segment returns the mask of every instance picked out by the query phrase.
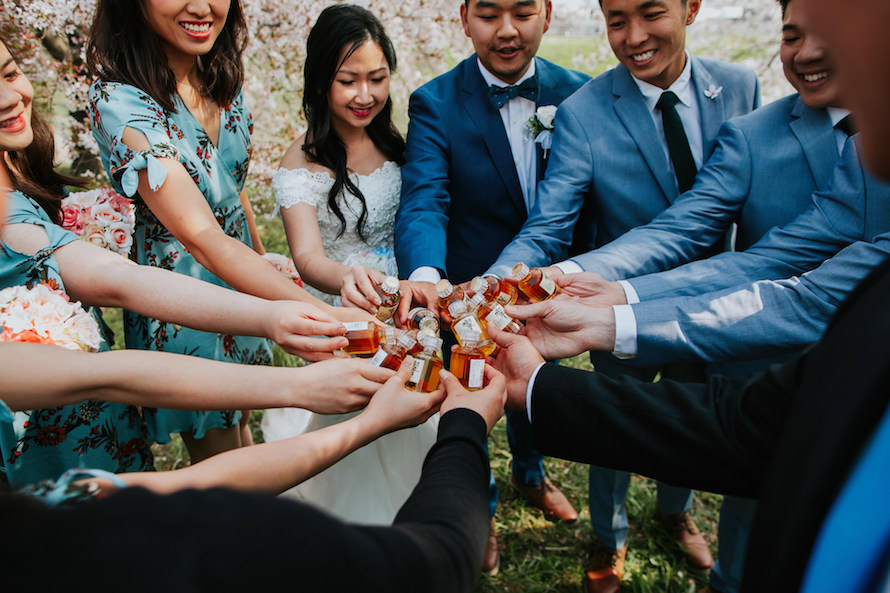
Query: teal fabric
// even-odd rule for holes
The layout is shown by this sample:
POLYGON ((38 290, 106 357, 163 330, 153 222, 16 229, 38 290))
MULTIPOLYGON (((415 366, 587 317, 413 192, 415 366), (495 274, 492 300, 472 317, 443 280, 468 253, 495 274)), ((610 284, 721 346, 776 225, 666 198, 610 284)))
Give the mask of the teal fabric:
MULTIPOLYGON (((246 177, 250 154, 251 116, 240 94, 232 104, 221 111, 220 132, 217 147, 213 144, 199 123, 178 97, 174 97, 176 112, 167 112, 141 90, 125 84, 95 82, 90 91, 93 134, 99 146, 101 159, 116 191, 135 199, 136 213, 133 254, 138 263, 163 268, 222 286, 228 285, 201 265, 157 219, 137 194, 138 172, 146 169, 149 186, 159 189, 166 180, 166 172, 159 158, 177 159, 192 177, 224 231, 245 244, 251 245, 245 216, 239 195, 246 177), (151 146, 151 150, 136 152, 121 141, 123 132, 128 127, 144 134, 151 146)), ((268 340, 252 337, 241 337, 196 331, 125 311, 125 335, 127 348, 158 350, 244 364, 271 364, 271 349, 268 340)), ((241 415, 238 411, 204 412, 157 410, 149 413, 153 440, 167 442, 171 433, 184 432, 201 439, 208 429, 232 427, 241 415)))
MULTIPOLYGON (((152 470, 153 461, 145 422, 136 407, 122 404, 96 401, 85 401, 72 405, 15 413, 12 421, 0 421, 0 450, 5 477, 13 489, 42 480, 55 479, 70 468, 88 467, 117 472, 152 470)), ((65 290, 54 255, 56 250, 78 239, 75 235, 54 224, 37 203, 19 192, 12 192, 7 202, 7 224, 28 224, 43 227, 48 238, 48 245, 33 255, 21 254, 0 242, 0 288, 46 282, 65 290)), ((93 315, 100 321, 98 310, 92 310, 93 315)))

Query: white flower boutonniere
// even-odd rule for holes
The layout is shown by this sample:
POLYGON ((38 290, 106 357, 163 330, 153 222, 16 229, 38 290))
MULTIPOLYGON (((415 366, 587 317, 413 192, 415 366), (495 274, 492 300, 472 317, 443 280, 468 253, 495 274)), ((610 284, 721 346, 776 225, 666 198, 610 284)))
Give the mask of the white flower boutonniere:
POLYGON ((711 100, 715 100, 721 93, 723 89, 723 86, 716 87, 715 85, 711 84, 708 89, 704 90, 704 95, 711 100))
POLYGON ((525 128, 529 137, 542 146, 544 154, 545 159, 552 143, 552 132, 554 128, 553 124, 557 108, 555 105, 539 106, 535 113, 527 122, 525 128))

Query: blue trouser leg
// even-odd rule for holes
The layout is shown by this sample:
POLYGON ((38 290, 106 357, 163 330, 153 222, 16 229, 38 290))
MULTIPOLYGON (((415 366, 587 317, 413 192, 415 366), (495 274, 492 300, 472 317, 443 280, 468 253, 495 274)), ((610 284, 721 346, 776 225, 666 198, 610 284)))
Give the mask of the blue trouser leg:
POLYGON ((718 533, 718 556, 710 574, 709 582, 712 587, 721 593, 735 593, 739 591, 742 578, 746 550, 750 533, 750 529, 756 508, 756 500, 729 496, 724 496, 720 513, 718 533))
MULTIPOLYGON (((498 492, 493 474, 490 470, 489 479, 489 498, 488 502, 489 506, 489 516, 494 517, 496 511, 498 500, 498 492)), ((487 441, 483 445, 487 456, 488 454, 488 444, 487 441)))
POLYGON ((535 444, 531 426, 525 412, 509 411, 506 414, 506 431, 509 445, 512 455, 512 471, 518 481, 523 484, 532 486, 540 484, 545 478, 542 457, 535 444))
MULTIPOLYGON (((589 467, 589 508, 593 529, 598 539, 603 545, 612 549, 620 549, 626 544, 628 524, 625 502, 631 473, 594 466, 589 467)), ((688 511, 691 507, 693 494, 691 490, 677 487, 658 482, 658 508, 665 516, 688 511)))

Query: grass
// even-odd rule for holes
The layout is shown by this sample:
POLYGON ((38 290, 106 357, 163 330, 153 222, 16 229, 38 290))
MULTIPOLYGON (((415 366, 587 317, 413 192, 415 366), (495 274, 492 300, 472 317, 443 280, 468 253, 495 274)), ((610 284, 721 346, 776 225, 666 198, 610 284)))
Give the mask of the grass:
MULTIPOLYGON (((476 593, 512 592, 533 593, 581 592, 580 582, 594 537, 587 507, 587 466, 557 459, 546 459, 545 466, 549 477, 566 495, 579 512, 579 521, 572 525, 552 523, 544 519, 541 512, 527 504, 510 485, 510 453, 503 418, 494 428, 490 437, 490 460, 499 493, 499 504, 496 517, 501 553, 500 572, 494 576, 481 576, 476 593)), ((627 506, 630 524, 629 548, 622 591, 636 593, 693 593, 706 584, 707 575, 689 572, 674 543, 658 527, 655 519, 656 489, 654 481, 633 476, 627 499, 627 506)), ((716 553, 715 538, 721 497, 715 494, 696 493, 692 514, 716 553)), ((169 444, 153 446, 157 470, 174 469, 188 464, 188 453, 181 439, 175 436, 169 444)), ((258 223, 266 250, 287 253, 286 243, 279 219, 266 219, 260 216, 258 223)), ((108 309, 105 318, 117 336, 115 348, 123 347, 120 310, 108 309)), ((287 354, 275 347, 274 365, 293 366, 303 364, 299 358, 287 354)), ((256 443, 262 441, 260 426, 263 410, 253 410, 250 423, 256 443)), ((572 367, 591 369, 586 354, 561 362, 572 367)))

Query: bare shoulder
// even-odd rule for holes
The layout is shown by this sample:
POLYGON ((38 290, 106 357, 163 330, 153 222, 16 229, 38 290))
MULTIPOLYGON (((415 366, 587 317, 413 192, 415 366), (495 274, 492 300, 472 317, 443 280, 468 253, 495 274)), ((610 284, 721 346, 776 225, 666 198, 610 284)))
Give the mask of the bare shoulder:
POLYGON ((305 152, 302 147, 305 141, 305 134, 303 134, 292 143, 279 163, 280 168, 293 170, 302 169, 306 169, 313 172, 330 172, 327 168, 317 163, 309 161, 305 152))

